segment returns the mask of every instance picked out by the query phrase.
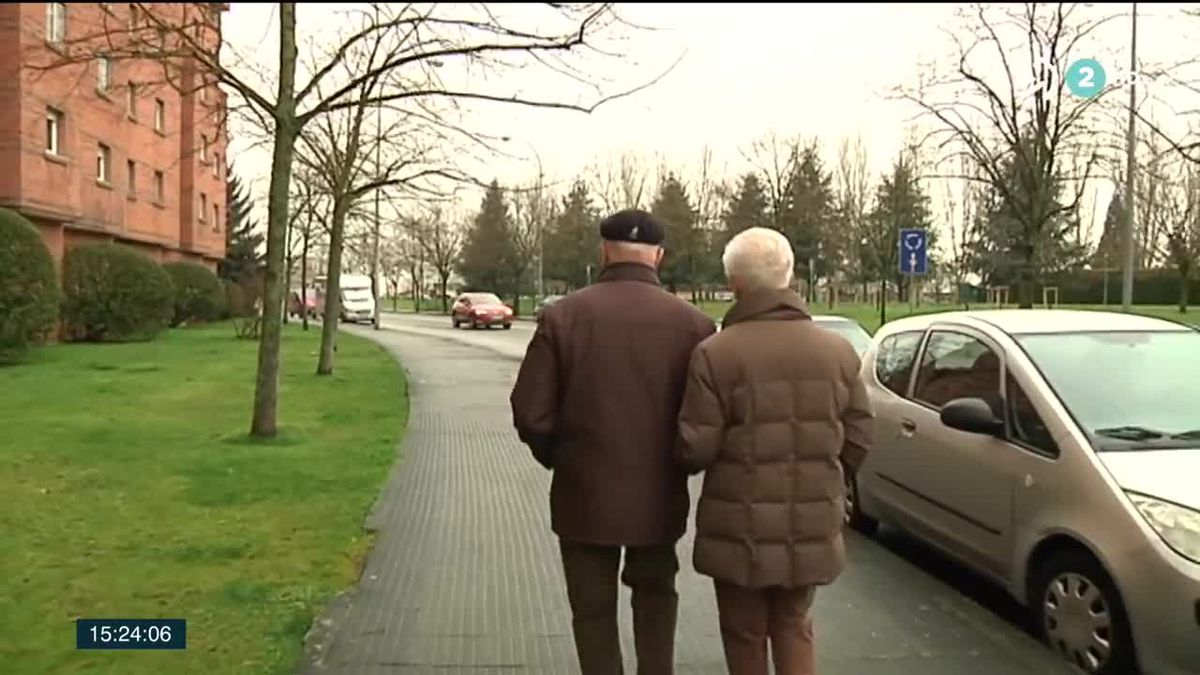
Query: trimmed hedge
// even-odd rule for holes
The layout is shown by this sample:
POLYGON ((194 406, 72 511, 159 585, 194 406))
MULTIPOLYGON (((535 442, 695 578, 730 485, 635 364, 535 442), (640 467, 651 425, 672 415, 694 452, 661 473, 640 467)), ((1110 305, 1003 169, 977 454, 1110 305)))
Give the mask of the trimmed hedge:
MULTIPOLYGON (((1047 281, 1043 286, 1057 286, 1059 290, 1059 300, 1061 304, 1077 304, 1098 305, 1105 301, 1105 285, 1107 281, 1107 300, 1109 304, 1119 303, 1122 295, 1122 272, 1118 270, 1106 274, 1090 270, 1078 272, 1047 281)), ((1181 291, 1181 279, 1175 271, 1162 269, 1136 271, 1134 281, 1134 300, 1137 305, 1149 305, 1172 306, 1179 302, 1181 291)), ((1190 298, 1194 301, 1200 300, 1200 278, 1193 278, 1188 281, 1190 298)), ((1038 287, 1035 302, 1040 303, 1043 291, 1038 287)))
POLYGON ((195 321, 205 322, 217 320, 223 316, 226 304, 225 292, 218 277, 208 268, 199 264, 188 262, 171 262, 163 265, 163 269, 171 276, 174 292, 174 325, 195 321))
POLYGON ((64 296, 63 317, 69 337, 75 340, 115 342, 149 340, 169 326, 174 313, 174 293, 171 278, 163 268, 147 256, 129 247, 113 243, 100 243, 77 247, 67 253, 64 260, 64 296))
POLYGON ((30 347, 43 341, 52 331, 58 316, 60 290, 54 260, 35 226, 20 214, 9 209, 0 208, 0 361, 14 360, 23 355, 30 347))

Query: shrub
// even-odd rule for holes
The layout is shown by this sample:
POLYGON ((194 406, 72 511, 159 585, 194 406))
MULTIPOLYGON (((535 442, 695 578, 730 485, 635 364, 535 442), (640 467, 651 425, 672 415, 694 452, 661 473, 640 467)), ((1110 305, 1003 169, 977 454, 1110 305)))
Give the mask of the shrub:
POLYGON ((203 265, 189 262, 173 262, 162 265, 172 280, 174 295, 174 324, 178 325, 191 321, 199 321, 204 322, 217 320, 223 316, 226 303, 225 292, 220 281, 212 271, 203 265))
POLYGON ((169 325, 174 312, 174 296, 171 279, 161 266, 140 252, 119 244, 103 243, 81 246, 68 252, 64 260, 64 296, 63 318, 69 335, 72 339, 88 341, 131 341, 152 339, 169 325))
POLYGON ((53 259, 35 226, 22 216, 12 210, 0 208, 0 362, 18 358, 32 345, 39 343, 51 332, 57 319, 60 292, 57 274, 53 259))

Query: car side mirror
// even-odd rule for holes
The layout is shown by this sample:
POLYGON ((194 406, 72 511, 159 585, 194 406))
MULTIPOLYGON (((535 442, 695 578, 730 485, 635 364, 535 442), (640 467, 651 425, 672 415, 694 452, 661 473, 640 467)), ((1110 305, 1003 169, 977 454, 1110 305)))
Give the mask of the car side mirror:
POLYGON ((1003 420, 996 417, 991 407, 983 400, 979 398, 961 398, 952 400, 943 406, 940 413, 940 420, 945 426, 965 432, 994 436, 999 436, 1003 434, 1005 428, 1003 420))

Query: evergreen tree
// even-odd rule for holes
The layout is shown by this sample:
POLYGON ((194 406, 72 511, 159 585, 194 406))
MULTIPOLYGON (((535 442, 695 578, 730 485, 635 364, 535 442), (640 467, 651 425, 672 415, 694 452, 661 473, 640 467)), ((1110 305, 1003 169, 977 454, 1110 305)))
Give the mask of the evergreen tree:
POLYGON ((686 189, 678 178, 671 172, 662 184, 658 193, 651 206, 651 213, 663 223, 666 231, 666 238, 664 243, 665 253, 660 276, 665 286, 673 292, 681 286, 694 287, 698 280, 704 243, 697 227, 697 214, 691 204, 686 189))
POLYGON ((1098 269, 1121 269, 1123 259, 1122 228, 1124 227, 1125 209, 1120 189, 1118 185, 1107 208, 1102 235, 1096 251, 1091 260, 1092 267, 1098 269))
POLYGON ((459 271, 470 290, 489 291, 499 294, 513 286, 515 281, 507 271, 510 261, 515 254, 509 234, 512 223, 505 195, 497 181, 493 180, 482 199, 480 208, 467 235, 460 254, 459 271))
MULTIPOLYGON (((788 207, 791 212, 789 231, 785 232, 795 248, 797 278, 803 279, 816 279, 829 273, 837 268, 839 252, 835 247, 835 240, 828 236, 833 219, 835 202, 831 185, 832 177, 823 167, 816 144, 805 147, 801 152, 792 183, 788 207), (813 264, 811 271, 809 267, 810 260, 813 264)), ((813 296, 810 289, 810 301, 813 296)))
POLYGON ((563 284, 570 290, 584 287, 588 281, 588 265, 597 265, 599 258, 598 214, 592 203, 587 184, 581 180, 576 181, 569 193, 562 201, 562 207, 545 236, 543 251, 545 256, 544 271, 547 277, 563 284))
POLYGON ((737 192, 730 201, 723 215, 724 226, 727 236, 726 241, 734 235, 744 230, 754 227, 771 227, 771 220, 768 210, 768 199, 756 173, 746 173, 741 179, 737 192))
POLYGON ((257 232, 257 223, 250 218, 252 202, 244 187, 232 172, 227 171, 226 188, 227 220, 225 229, 226 239, 226 255, 218 265, 218 273, 221 278, 240 283, 254 278, 263 262, 266 252, 259 252, 265 238, 262 233, 257 232))
POLYGON ((906 281, 899 273, 899 236, 902 229, 924 229, 928 232, 932 231, 928 197, 922 190, 912 162, 908 157, 901 156, 894 165, 891 173, 883 176, 877 191, 875 206, 869 216, 865 232, 866 244, 863 248, 871 253, 870 259, 863 261, 876 280, 883 281, 894 280, 899 288, 906 281))

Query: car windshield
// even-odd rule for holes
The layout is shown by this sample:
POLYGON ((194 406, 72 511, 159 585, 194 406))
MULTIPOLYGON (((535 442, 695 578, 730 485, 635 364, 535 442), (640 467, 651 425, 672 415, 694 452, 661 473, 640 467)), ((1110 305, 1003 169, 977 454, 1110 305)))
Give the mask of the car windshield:
POLYGON ((342 296, 345 301, 365 301, 371 299, 371 294, 369 289, 349 288, 347 289, 342 289, 342 296))
POLYGON ((816 320, 817 325, 830 330, 845 338, 855 349, 861 358, 871 343, 871 336, 858 324, 851 321, 828 321, 816 320))
POLYGON ((1200 418, 1195 401, 1200 401, 1200 332, 1097 332, 1016 336, 1018 340, 1074 417, 1093 438, 1098 450, 1193 448, 1200 439, 1200 418))
POLYGON ((466 298, 472 305, 496 305, 503 304, 499 297, 494 294, 471 294, 466 296, 466 298))

